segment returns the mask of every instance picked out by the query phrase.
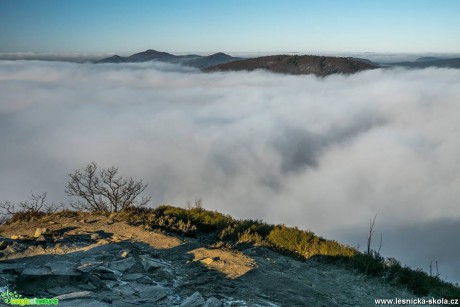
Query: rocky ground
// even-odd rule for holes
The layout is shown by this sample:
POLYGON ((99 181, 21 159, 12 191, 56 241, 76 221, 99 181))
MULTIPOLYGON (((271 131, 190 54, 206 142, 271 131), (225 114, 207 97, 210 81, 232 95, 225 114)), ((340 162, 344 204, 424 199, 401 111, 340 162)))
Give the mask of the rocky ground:
POLYGON ((163 233, 139 226, 133 226, 110 217, 81 212, 77 216, 53 215, 25 223, 21 222, 0 226, 0 287, 4 290, 15 290, 26 298, 59 298, 59 306, 280 306, 375 306, 374 298, 411 298, 416 296, 404 290, 341 268, 312 260, 301 262, 265 248, 243 244, 233 249, 222 246, 210 245, 205 238, 187 238, 163 233))

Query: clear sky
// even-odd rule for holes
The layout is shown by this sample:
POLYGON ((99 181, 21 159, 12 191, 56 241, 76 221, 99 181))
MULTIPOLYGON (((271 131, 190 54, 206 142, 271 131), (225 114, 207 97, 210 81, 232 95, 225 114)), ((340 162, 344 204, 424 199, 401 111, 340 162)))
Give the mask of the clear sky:
POLYGON ((132 52, 151 48, 171 52, 294 52, 298 51, 325 52, 460 52, 460 0, 318 0, 314 1, 302 0, 283 1, 261 0, 133 0, 127 1, 107 0, 0 0, 0 52, 132 52))

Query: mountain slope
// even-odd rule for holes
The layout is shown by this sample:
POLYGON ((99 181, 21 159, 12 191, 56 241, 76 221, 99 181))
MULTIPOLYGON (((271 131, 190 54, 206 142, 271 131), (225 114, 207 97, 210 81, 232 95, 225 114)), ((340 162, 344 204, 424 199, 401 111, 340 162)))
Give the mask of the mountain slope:
POLYGON ((282 73, 298 75, 303 74, 314 74, 318 76, 324 76, 337 73, 350 74, 365 70, 378 68, 380 66, 359 59, 338 57, 313 56, 309 55, 300 56, 295 55, 274 55, 242 60, 218 65, 208 68, 202 70, 206 72, 225 71, 237 71, 244 70, 249 71, 262 69, 278 73, 282 73))

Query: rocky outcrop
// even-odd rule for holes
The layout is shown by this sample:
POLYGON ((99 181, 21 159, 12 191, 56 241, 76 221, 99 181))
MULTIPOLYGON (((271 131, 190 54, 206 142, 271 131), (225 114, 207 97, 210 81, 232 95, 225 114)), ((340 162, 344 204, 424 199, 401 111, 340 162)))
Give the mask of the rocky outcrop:
POLYGON ((38 221, 0 226, 0 289, 16 291, 25 297, 57 298, 60 306, 179 306, 187 307, 200 306, 216 307, 223 306, 363 306, 373 305, 373 298, 415 297, 412 293, 376 280, 371 280, 354 272, 313 260, 301 261, 277 253, 267 248, 242 244, 234 248, 209 245, 206 237, 185 238, 153 231, 142 227, 130 225, 105 216, 89 215, 56 218, 56 215, 38 221), (42 229, 39 237, 34 238, 36 229, 42 229), (44 241, 37 239, 44 237, 44 241))

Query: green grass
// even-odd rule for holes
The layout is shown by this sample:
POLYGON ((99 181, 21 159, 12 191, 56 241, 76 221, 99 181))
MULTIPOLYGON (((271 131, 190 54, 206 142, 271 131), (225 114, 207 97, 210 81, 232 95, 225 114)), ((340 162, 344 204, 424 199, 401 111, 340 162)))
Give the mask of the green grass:
POLYGON ((369 254, 360 252, 353 248, 332 240, 328 240, 316 235, 311 231, 302 230, 295 227, 288 227, 284 225, 270 225, 258 220, 237 220, 228 215, 224 215, 218 212, 205 210, 201 208, 193 208, 187 209, 170 206, 161 206, 153 209, 139 208, 130 208, 118 214, 119 218, 135 223, 146 223, 153 228, 157 228, 182 234, 188 236, 214 235, 216 240, 220 240, 230 244, 250 243, 271 248, 279 252, 301 259, 315 258, 319 260, 358 271, 370 277, 382 279, 393 285, 405 287, 417 295, 427 296, 431 295, 438 298, 442 297, 448 299, 460 297, 460 288, 437 277, 431 276, 420 270, 414 270, 406 266, 402 266, 397 260, 385 258, 375 252, 369 254))

